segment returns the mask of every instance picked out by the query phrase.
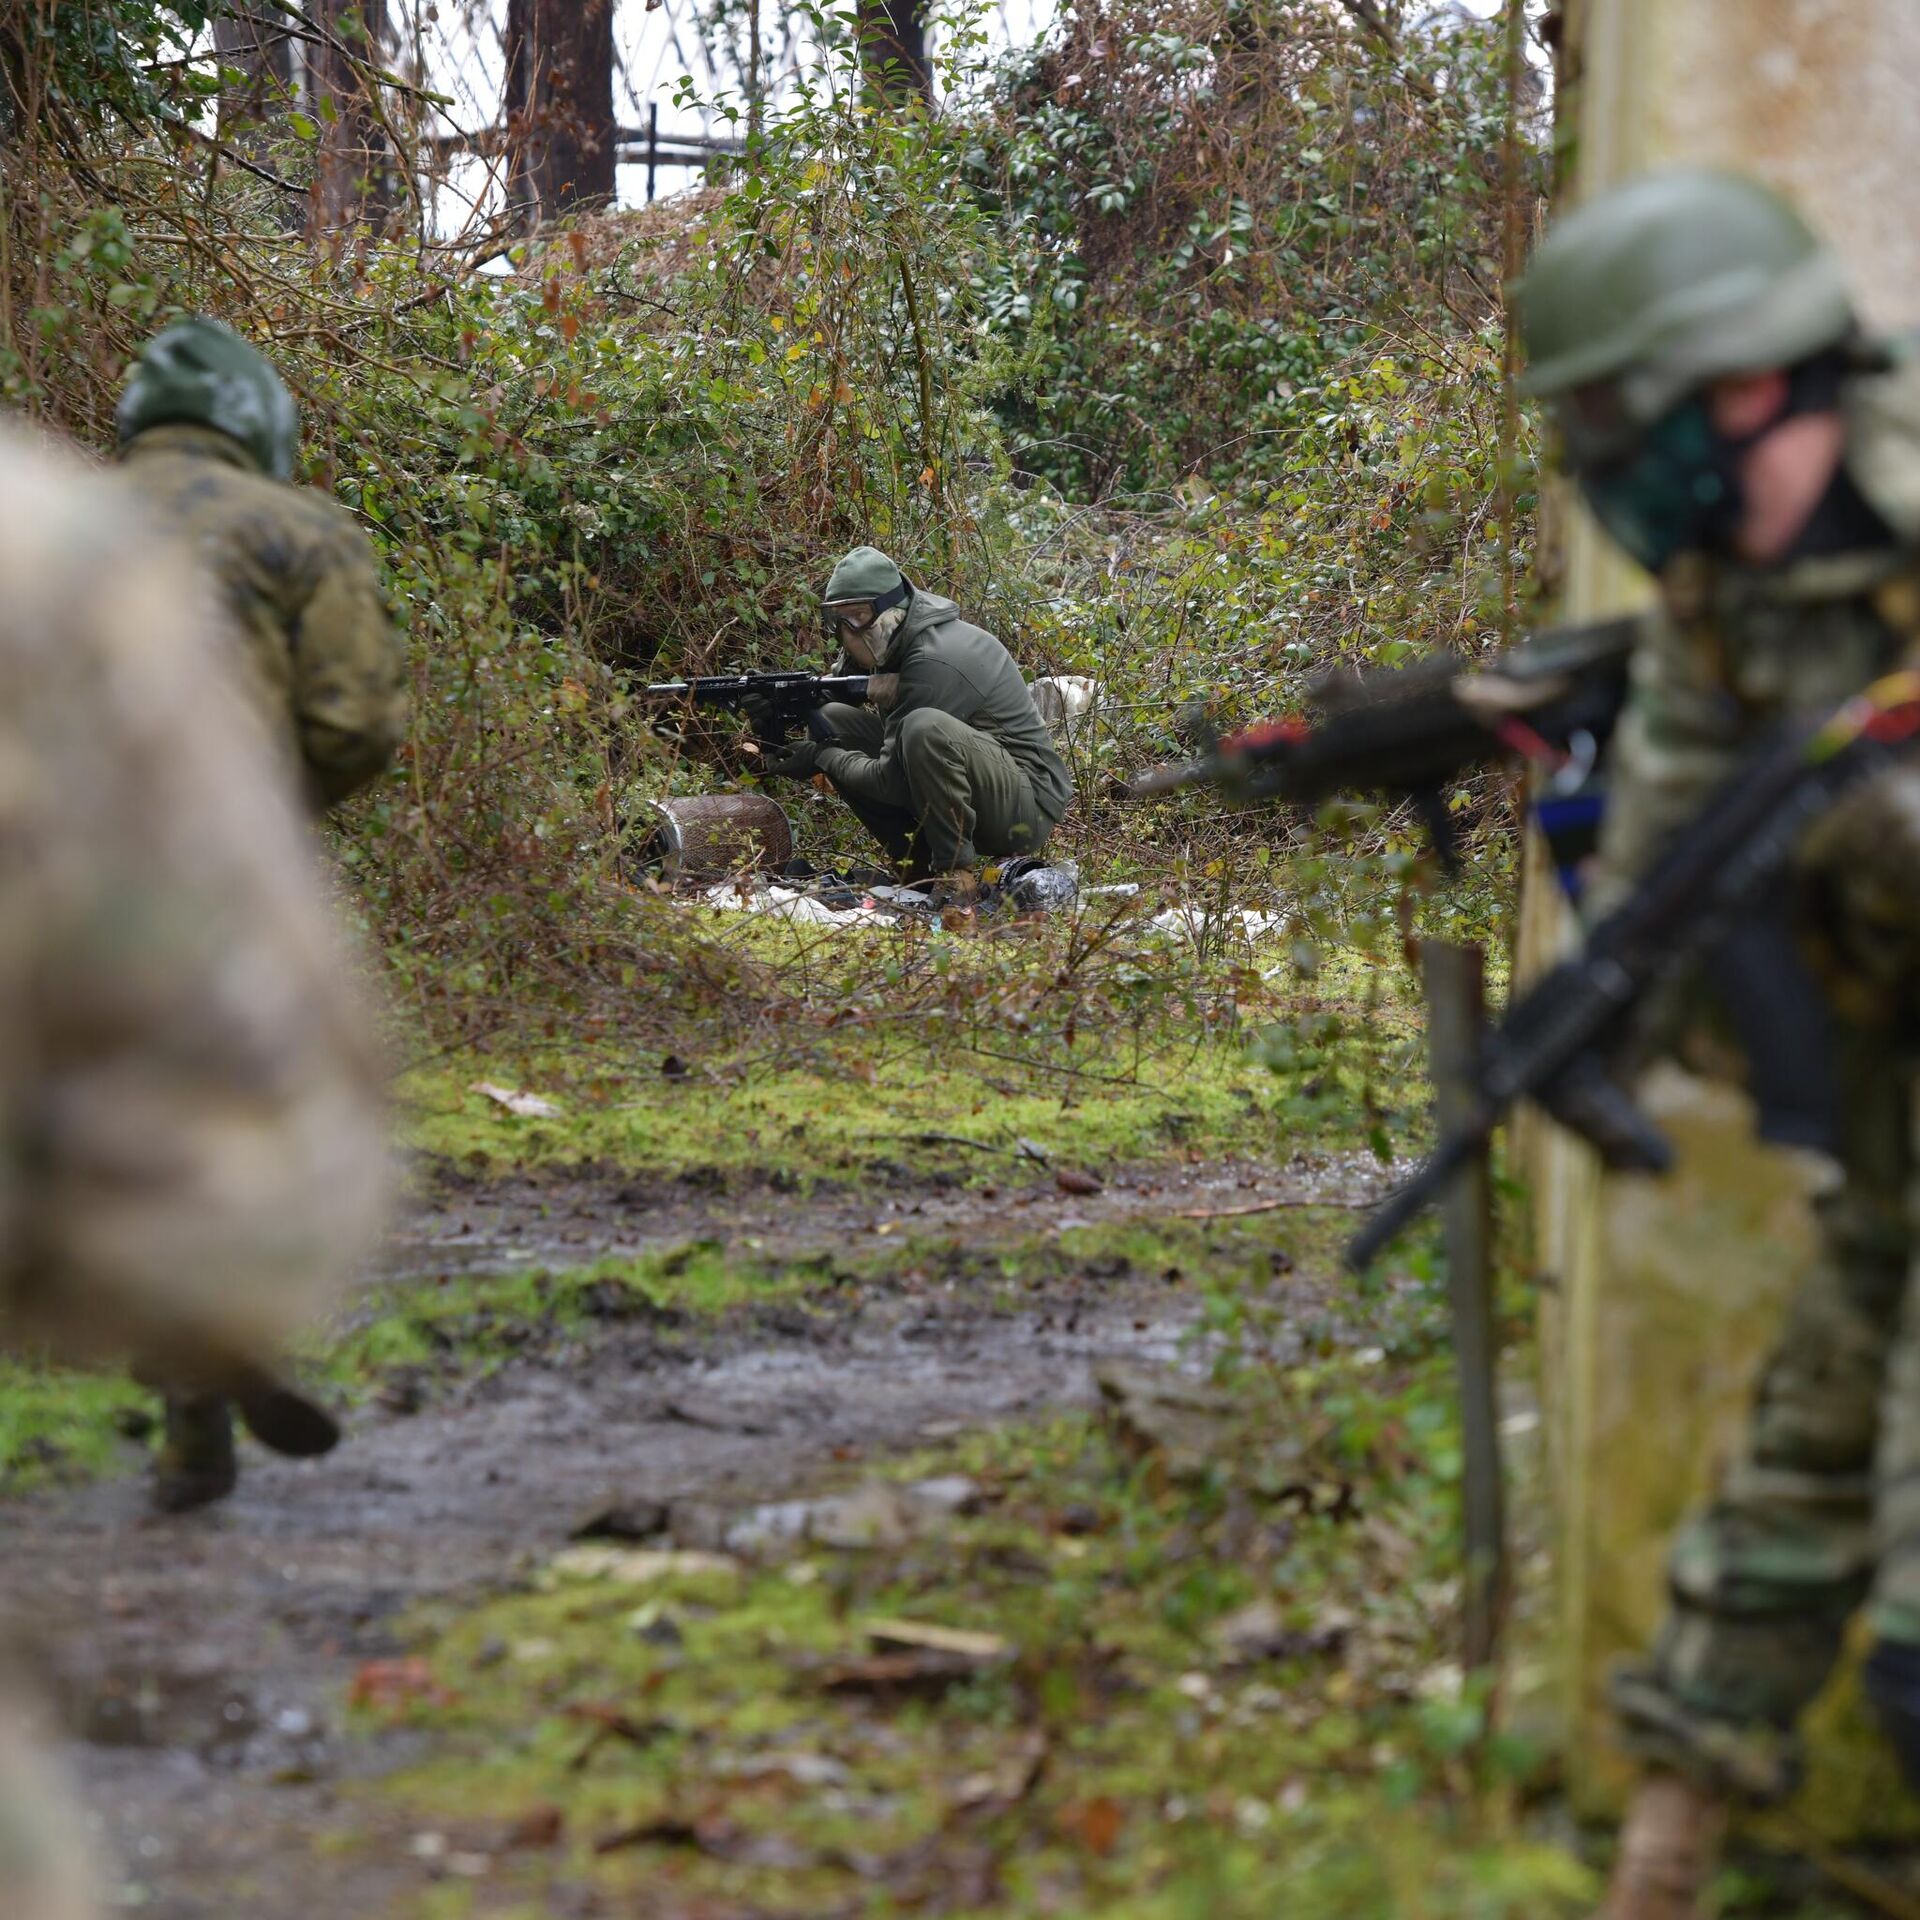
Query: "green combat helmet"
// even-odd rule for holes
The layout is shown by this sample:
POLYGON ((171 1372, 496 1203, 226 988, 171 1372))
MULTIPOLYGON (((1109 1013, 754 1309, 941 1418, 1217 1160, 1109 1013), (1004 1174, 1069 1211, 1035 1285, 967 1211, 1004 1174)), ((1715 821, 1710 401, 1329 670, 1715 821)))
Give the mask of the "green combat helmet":
POLYGON ((121 446, 150 429, 168 424, 190 424, 216 429, 241 445, 264 472, 281 481, 291 478, 298 435, 298 411, 292 396, 269 362, 225 325, 195 316, 169 325, 147 343, 134 367, 115 416, 121 446))
POLYGON ((1686 545, 1709 544, 1737 513, 1737 446, 1716 433, 1696 395, 1719 377, 1805 366, 1854 337, 1858 325, 1842 266, 1789 204, 1758 182, 1716 170, 1686 168, 1647 174, 1602 195, 1555 224, 1512 292, 1529 363, 1523 389, 1551 402, 1569 461, 1598 517, 1634 556, 1655 569, 1686 545))

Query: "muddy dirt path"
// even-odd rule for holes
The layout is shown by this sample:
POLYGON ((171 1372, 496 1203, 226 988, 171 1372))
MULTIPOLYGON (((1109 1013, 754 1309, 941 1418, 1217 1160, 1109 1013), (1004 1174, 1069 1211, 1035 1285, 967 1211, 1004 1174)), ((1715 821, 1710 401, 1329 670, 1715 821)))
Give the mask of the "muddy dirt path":
MULTIPOLYGON (((342 1728, 340 1700, 358 1663, 396 1652, 399 1619, 427 1599, 469 1596, 512 1583, 608 1499, 662 1511, 672 1537, 704 1546, 732 1510, 799 1491, 832 1465, 1089 1399, 1095 1364, 1117 1356, 1198 1362, 1186 1339, 1199 1305, 1193 1289, 1153 1276, 1086 1272, 1065 1262, 1015 1302, 986 1300, 978 1283, 924 1279, 841 1290, 823 1304, 772 1303, 691 1335, 641 1314, 464 1384, 412 1414, 369 1408, 331 1459, 303 1465, 251 1457, 238 1496, 212 1513, 162 1523, 148 1517, 136 1477, 1 1508, 0 1611, 20 1621, 68 1719, 71 1753, 119 1902, 157 1920, 379 1913, 417 1880, 398 1835, 382 1866, 334 1861, 312 1836, 378 1819, 364 1782, 408 1757, 405 1736, 369 1741, 342 1728)), ((854 1246, 871 1255, 894 1233, 975 1245, 1145 1214, 1235 1214, 1269 1204, 1350 1206, 1378 1194, 1383 1176, 1369 1161, 1320 1159, 1284 1167, 1252 1161, 1114 1171, 1097 1194, 1063 1194, 1050 1176, 1012 1166, 996 1194, 932 1185, 883 1169, 858 1190, 715 1192, 710 1181, 643 1184, 613 1174, 444 1183, 402 1226, 382 1266, 389 1277, 566 1265, 705 1238, 783 1255, 854 1246)), ((1294 1274, 1302 1313, 1325 1311, 1326 1288, 1294 1274)))

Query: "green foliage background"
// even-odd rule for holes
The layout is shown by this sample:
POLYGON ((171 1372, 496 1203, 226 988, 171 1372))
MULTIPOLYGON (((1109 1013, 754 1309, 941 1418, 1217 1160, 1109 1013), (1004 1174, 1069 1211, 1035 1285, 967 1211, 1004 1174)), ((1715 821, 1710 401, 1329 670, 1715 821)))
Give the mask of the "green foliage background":
MULTIPOLYGON (((976 30, 953 36, 943 113, 878 111, 834 55, 725 180, 660 207, 524 239, 491 274, 425 232, 404 193, 383 229, 316 245, 297 230, 318 129, 301 115, 224 146, 199 130, 222 74, 201 52, 207 10, 151 0, 98 0, 14 17, 1 40, 15 135, 5 152, 0 384, 8 403, 104 449, 121 372, 143 335, 178 311, 217 311, 272 352, 304 400, 311 479, 344 498, 377 538, 415 655, 416 726, 400 772, 339 822, 336 843, 369 925, 428 1030, 451 1038, 514 1020, 779 1004, 783 975, 737 948, 720 955, 631 884, 618 856, 638 798, 740 772, 731 741, 667 742, 634 699, 635 680, 678 671, 826 659, 810 600, 833 553, 872 539, 1004 635, 1026 668, 1095 674, 1105 701, 1074 747, 1082 795, 1066 837, 1090 869, 1174 895, 1289 905, 1305 936, 1386 938, 1406 915, 1412 837, 1362 809, 1328 835, 1277 815, 1220 817, 1212 799, 1122 810, 1111 777, 1181 749, 1171 718, 1197 697, 1222 721, 1293 701, 1325 665, 1484 644, 1500 624, 1497 495, 1499 138, 1507 114, 1495 25, 1452 24, 1386 46, 1324 0, 1143 0, 1067 13, 1044 49, 992 65, 976 30)), ((1444 905, 1484 920, 1497 904, 1504 805, 1479 790, 1454 797, 1486 829, 1492 889, 1444 905)), ((838 817, 802 802, 809 850, 833 852, 838 817)))

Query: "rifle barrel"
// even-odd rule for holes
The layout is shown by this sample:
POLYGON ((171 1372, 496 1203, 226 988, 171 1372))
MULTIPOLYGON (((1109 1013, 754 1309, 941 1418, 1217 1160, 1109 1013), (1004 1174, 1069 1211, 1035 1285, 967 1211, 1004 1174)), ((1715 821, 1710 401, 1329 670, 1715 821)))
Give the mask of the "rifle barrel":
POLYGON ((1350 1272, 1361 1273, 1431 1204, 1473 1152, 1486 1143, 1486 1131, 1472 1128, 1449 1136, 1442 1140, 1424 1165, 1387 1196, 1349 1242, 1343 1258, 1350 1272))

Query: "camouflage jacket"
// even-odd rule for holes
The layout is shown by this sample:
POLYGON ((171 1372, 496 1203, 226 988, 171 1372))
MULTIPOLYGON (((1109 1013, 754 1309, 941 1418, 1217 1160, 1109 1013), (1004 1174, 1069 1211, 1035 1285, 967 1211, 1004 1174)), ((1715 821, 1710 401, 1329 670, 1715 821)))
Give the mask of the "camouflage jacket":
MULTIPOLYGON (((1661 580, 1662 605, 1647 616, 1635 658, 1631 691, 1612 750, 1607 813, 1589 899, 1591 913, 1603 913, 1783 716, 1828 710, 1900 662, 1920 637, 1920 357, 1850 384, 1846 466, 1857 488, 1896 536, 1892 546, 1804 559, 1771 571, 1682 559, 1661 580)), ((1920 900, 1920 769, 1883 774, 1812 837, 1830 860, 1866 841, 1900 869, 1902 889, 1920 900)))
POLYGON ((311 838, 220 654, 231 643, 203 581, 176 550, 152 535, 128 490, 0 437, 0 922, 0 1340, 88 1362, 135 1354, 271 1356, 288 1330, 333 1292, 378 1225, 385 1184, 382 1112, 368 1026, 334 928, 311 838))
POLYGON ((142 433, 125 449, 125 474, 165 525, 190 540, 216 580, 244 642, 251 675, 268 722, 298 755, 312 803, 323 809, 368 783, 388 764, 404 735, 407 711, 404 649, 382 599, 370 544, 342 507, 314 491, 282 485, 261 474, 236 441, 209 428, 174 424, 142 433))

